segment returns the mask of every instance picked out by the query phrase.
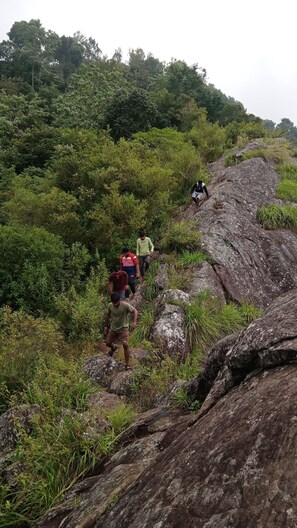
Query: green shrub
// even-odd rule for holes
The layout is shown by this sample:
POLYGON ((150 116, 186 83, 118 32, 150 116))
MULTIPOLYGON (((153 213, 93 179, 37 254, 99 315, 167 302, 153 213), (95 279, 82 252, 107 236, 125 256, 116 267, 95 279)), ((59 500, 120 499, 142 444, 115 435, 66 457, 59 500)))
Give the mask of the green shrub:
POLYGON ((12 461, 21 467, 21 472, 16 475, 16 488, 12 494, 8 486, 0 483, 0 526, 10 526, 1 522, 10 523, 15 528, 33 525, 44 512, 61 501, 65 492, 79 479, 89 472, 100 459, 113 450, 121 432, 129 425, 135 413, 131 406, 123 404, 116 410, 102 412, 102 419, 107 421, 105 432, 90 436, 86 434, 86 420, 83 414, 87 407, 88 396, 97 389, 82 373, 81 361, 74 358, 63 358, 54 353, 49 358, 41 360, 33 378, 24 391, 14 398, 14 402, 34 404, 40 406, 40 413, 35 416, 32 426, 33 430, 29 436, 20 426, 18 446, 12 461))
POLYGON ((297 164, 289 163, 282 163, 277 166, 276 169, 279 172, 281 179, 288 180, 292 180, 297 181, 297 164))
POLYGON ((201 251, 194 251, 192 252, 187 250, 182 252, 178 259, 178 265, 179 265, 183 267, 194 266, 199 264, 205 261, 209 260, 209 258, 206 254, 201 251))
POLYGON ((54 296, 61 288, 64 276, 63 268, 65 248, 60 238, 40 228, 29 228, 22 226, 0 226, 0 304, 10 304, 14 309, 23 308, 28 311, 41 312, 50 312, 53 308, 54 296))
POLYGON ((231 303, 222 306, 219 300, 212 297, 210 291, 206 290, 199 294, 192 302, 184 307, 185 311, 185 318, 187 335, 191 347, 197 346, 200 348, 205 349, 209 346, 216 340, 224 336, 235 332, 241 329, 249 323, 251 319, 257 317, 258 313, 255 308, 253 312, 251 305, 245 303, 243 308, 231 303))
POLYGON ((12 312, 9 307, 5 307, 0 310, 0 411, 4 411, 8 408, 10 400, 13 394, 22 391, 33 378, 40 365, 40 361, 50 361, 51 356, 60 353, 64 353, 66 348, 61 335, 55 322, 49 319, 35 318, 23 312, 12 312))
POLYGON ((105 289, 107 282, 107 271, 104 263, 100 263, 98 270, 92 270, 90 276, 86 282, 83 293, 78 293, 74 287, 70 288, 69 292, 56 297, 57 318, 66 337, 72 340, 80 341, 87 340, 93 340, 102 338, 102 328, 106 302, 105 298, 101 292, 105 289))
POLYGON ((293 206, 280 206, 271 204, 269 205, 260 207, 257 212, 257 221, 266 229, 273 229, 284 228, 297 229, 297 208, 293 206))
POLYGON ((194 250, 200 247, 200 239, 201 235, 197 228, 197 224, 193 221, 182 221, 170 225, 165 232, 163 236, 160 241, 160 246, 163 251, 168 252, 175 251, 179 253, 185 250, 194 250))
POLYGON ((297 178, 296 176, 296 181, 284 179, 278 186, 276 192, 276 197, 282 200, 289 200, 295 202, 297 202, 297 178))
POLYGON ((147 303, 142 309, 140 313, 139 320, 136 328, 131 335, 130 340, 130 345, 135 347, 138 346, 149 337, 150 330, 154 322, 155 316, 155 306, 151 303, 147 303))

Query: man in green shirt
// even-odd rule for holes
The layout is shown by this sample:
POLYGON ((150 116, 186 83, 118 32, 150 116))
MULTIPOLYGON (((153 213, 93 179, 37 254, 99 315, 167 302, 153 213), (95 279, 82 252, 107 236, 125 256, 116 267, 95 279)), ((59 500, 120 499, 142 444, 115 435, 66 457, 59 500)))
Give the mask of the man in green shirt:
POLYGON ((117 348, 114 342, 120 340, 123 346, 125 359, 125 369, 129 370, 129 361, 130 357, 128 340, 129 336, 129 323, 131 314, 133 313, 133 320, 131 325, 132 329, 136 328, 138 312, 134 307, 127 303, 120 300, 120 295, 117 291, 111 294, 111 302, 108 307, 108 311, 105 317, 104 326, 104 336, 106 336, 106 345, 112 350, 108 353, 111 357, 117 348))
POLYGON ((139 233, 139 237, 137 240, 137 249, 136 254, 138 258, 139 262, 140 273, 143 281, 144 279, 144 275, 147 270, 148 272, 149 264, 149 257, 150 253, 154 251, 154 246, 150 238, 146 236, 145 231, 140 229, 139 233))

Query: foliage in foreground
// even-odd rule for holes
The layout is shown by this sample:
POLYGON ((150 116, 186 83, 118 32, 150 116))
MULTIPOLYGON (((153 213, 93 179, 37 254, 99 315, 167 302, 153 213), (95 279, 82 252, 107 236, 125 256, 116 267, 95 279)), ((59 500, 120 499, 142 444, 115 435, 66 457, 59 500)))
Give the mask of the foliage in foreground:
POLYGON ((82 372, 82 358, 72 353, 60 335, 54 322, 49 320, 35 319, 26 314, 4 309, 1 315, 0 340, 0 398, 2 412, 9 407, 16 409, 23 404, 38 406, 38 411, 32 420, 32 430, 31 435, 17 423, 19 440, 18 445, 9 462, 16 467, 15 486, 12 491, 4 480, 0 478, 0 526, 22 527, 31 525, 48 509, 61 500, 65 491, 94 466, 102 456, 112 451, 122 430, 126 428, 135 413, 130 405, 123 405, 114 411, 97 411, 96 420, 108 420, 102 432, 86 434, 94 410, 85 414, 88 408, 88 398, 96 389, 82 372))

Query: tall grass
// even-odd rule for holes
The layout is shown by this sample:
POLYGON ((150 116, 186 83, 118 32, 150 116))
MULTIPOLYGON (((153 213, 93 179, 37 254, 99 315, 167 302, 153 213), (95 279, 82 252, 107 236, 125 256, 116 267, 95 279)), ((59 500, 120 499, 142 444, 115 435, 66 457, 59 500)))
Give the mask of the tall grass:
POLYGON ((251 319, 259 316, 259 312, 255 309, 248 310, 248 305, 246 302, 243 309, 239 306, 232 303, 222 306, 218 299, 213 298, 209 290, 204 290, 194 299, 191 304, 185 305, 185 319, 187 335, 191 347, 200 347, 203 351, 216 340, 224 336, 240 330, 249 323, 251 319))
POLYGON ((209 258, 206 254, 201 251, 194 251, 192 252, 188 250, 182 252, 178 259, 178 264, 183 267, 194 266, 199 264, 207 260, 209 260, 209 258))
POLYGON ((297 181, 297 164, 289 163, 282 163, 277 166, 276 169, 279 172, 281 179, 297 181))
POLYGON ((263 206, 258 209, 256 218, 259 223, 266 229, 273 229, 284 228, 297 229, 297 208, 293 206, 289 205, 285 206, 280 206, 271 204, 267 206, 263 206))
POLYGON ((277 188, 276 193, 277 198, 284 200, 288 200, 293 202, 297 202, 297 177, 295 181, 293 180, 285 179, 279 184, 277 188))
POLYGON ((82 372, 82 359, 68 349, 53 323, 42 319, 36 320, 25 314, 12 312, 6 309, 2 313, 0 320, 0 363, 2 367, 0 379, 2 410, 10 405, 16 408, 22 404, 37 405, 41 411, 32 418, 31 435, 17 423, 18 435, 17 449, 11 454, 11 462, 17 470, 14 478, 15 484, 12 490, 0 477, 0 526, 9 526, 15 528, 31 527, 45 511, 62 500, 63 495, 76 481, 93 468, 100 458, 114 449, 120 433, 132 419, 134 412, 131 406, 124 405, 112 412, 99 413, 99 420, 103 419, 104 427, 90 435, 86 435, 86 421, 90 419, 90 415, 85 413, 88 407, 88 396, 97 390, 82 372))
POLYGON ((285 163, 289 161, 290 157, 289 146, 287 143, 280 143, 274 140, 273 142, 262 147, 257 149, 245 152, 243 156, 246 159, 261 157, 265 160, 269 162, 277 163, 277 164, 281 163, 285 163))

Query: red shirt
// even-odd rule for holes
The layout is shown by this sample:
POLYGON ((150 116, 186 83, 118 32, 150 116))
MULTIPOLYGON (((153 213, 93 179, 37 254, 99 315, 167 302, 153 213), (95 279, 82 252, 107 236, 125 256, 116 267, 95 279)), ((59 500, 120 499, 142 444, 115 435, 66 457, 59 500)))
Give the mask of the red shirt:
POLYGON ((129 252, 127 255, 123 254, 120 257, 120 264, 123 270, 129 275, 135 275, 136 271, 136 267, 138 264, 138 260, 135 254, 129 252))
POLYGON ((125 288, 125 287, 128 283, 128 276, 126 272, 121 270, 119 271, 113 272, 109 277, 109 282, 112 282, 113 286, 113 291, 116 292, 120 292, 126 289, 125 288))

